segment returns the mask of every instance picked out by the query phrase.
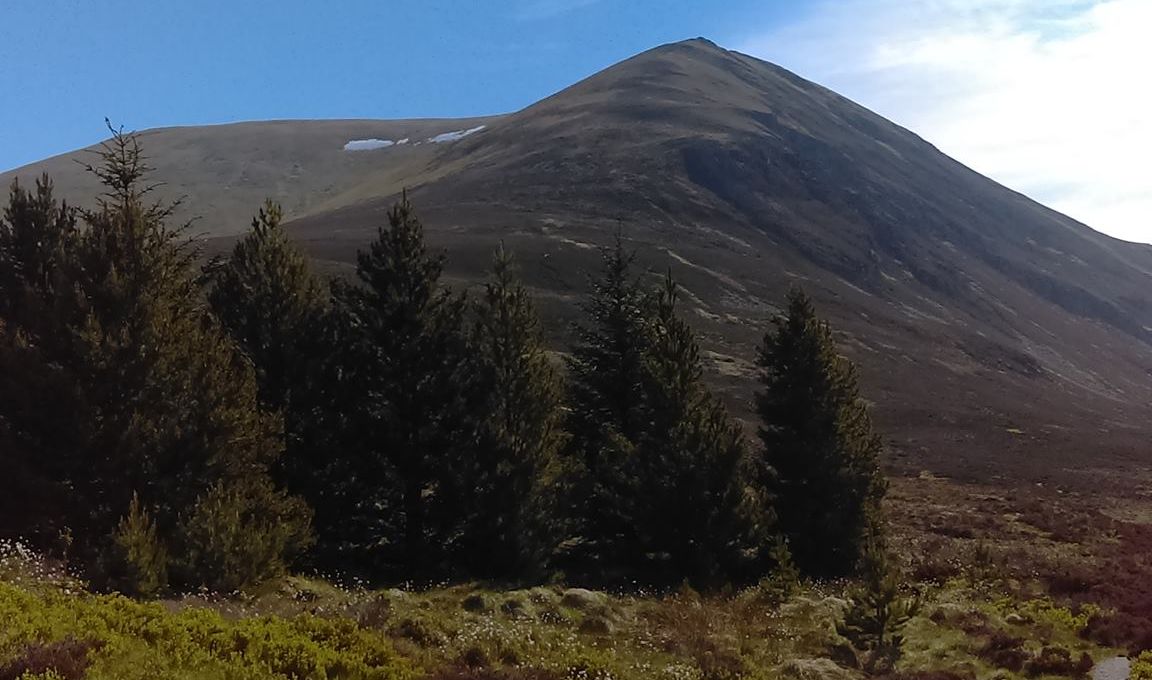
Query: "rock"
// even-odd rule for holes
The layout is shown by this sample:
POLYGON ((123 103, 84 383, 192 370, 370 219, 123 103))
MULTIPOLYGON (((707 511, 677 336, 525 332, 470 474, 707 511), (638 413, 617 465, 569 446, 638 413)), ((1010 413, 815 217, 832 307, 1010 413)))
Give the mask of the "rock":
POLYGON ((609 600, 605 594, 581 588, 571 588, 564 591, 561 600, 563 606, 583 611, 606 605, 609 600))
POLYGON ((1131 663, 1129 659, 1125 657, 1112 657, 1101 661, 1092 669, 1091 674, 1092 680, 1127 680, 1130 676, 1130 669, 1131 663))

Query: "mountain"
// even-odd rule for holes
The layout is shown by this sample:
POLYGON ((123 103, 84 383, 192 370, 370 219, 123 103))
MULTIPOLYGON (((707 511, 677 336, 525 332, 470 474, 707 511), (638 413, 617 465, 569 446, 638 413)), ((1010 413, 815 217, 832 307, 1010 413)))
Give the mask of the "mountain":
MULTIPOLYGON (((736 410, 747 414, 755 346, 790 284, 804 285, 834 325, 845 352, 856 361, 898 467, 980 479, 1020 477, 1071 484, 1093 479, 1090 470, 1140 459, 1151 432, 1146 407, 1152 400, 1152 247, 1114 240, 967 169, 909 131, 787 70, 699 39, 660 47, 627 60, 517 113, 466 120, 366 121, 285 121, 146 131, 140 139, 169 195, 185 195, 213 249, 225 249, 266 194, 285 203, 292 231, 330 271, 348 271, 356 248, 367 243, 391 201, 407 187, 435 244, 449 249, 449 277, 460 286, 478 282, 499 239, 513 249, 561 347, 598 251, 619 227, 654 275, 669 267, 686 288, 687 306, 705 339, 716 383, 736 410), (349 141, 375 139, 370 150, 344 150, 349 141)), ((65 195, 89 196, 94 188, 69 154, 0 175, 0 181, 50 172, 65 195)))

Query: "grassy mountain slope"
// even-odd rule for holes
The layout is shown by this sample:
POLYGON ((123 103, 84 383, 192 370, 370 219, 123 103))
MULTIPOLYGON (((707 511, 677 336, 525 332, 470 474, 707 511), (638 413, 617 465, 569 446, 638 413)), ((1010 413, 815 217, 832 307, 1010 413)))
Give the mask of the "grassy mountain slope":
MULTIPOLYGON (((683 282, 714 365, 714 380, 737 409, 746 412, 754 347, 789 284, 804 284, 840 333, 844 350, 862 366, 864 384, 898 461, 971 477, 1078 479, 1086 466, 1139 458, 1149 433, 1143 417, 1152 392, 1152 247, 1113 240, 967 169, 916 136, 834 93, 768 63, 697 40, 654 48, 521 111, 501 117, 455 121, 302 121, 149 131, 141 138, 169 192, 188 195, 188 209, 205 217, 196 225, 222 250, 266 194, 286 203, 291 230, 330 271, 344 273, 402 187, 410 189, 434 244, 450 250, 448 275, 460 286, 478 281, 498 240, 512 248, 545 313, 549 330, 562 346, 599 246, 619 225, 655 275, 668 267, 683 282), (350 138, 417 139, 483 125, 486 129, 455 141, 354 152, 341 150, 350 138)), ((68 158, 59 158, 15 171, 24 177, 46 170, 59 175, 61 188, 89 193, 68 158)))

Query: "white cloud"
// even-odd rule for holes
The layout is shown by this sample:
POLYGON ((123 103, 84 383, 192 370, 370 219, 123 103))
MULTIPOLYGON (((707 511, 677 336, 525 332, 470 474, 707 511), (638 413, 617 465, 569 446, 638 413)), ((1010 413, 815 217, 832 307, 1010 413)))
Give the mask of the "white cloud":
POLYGON ((779 64, 823 84, 916 131, 958 160, 1095 228, 1121 238, 1152 242, 1152 174, 1146 167, 1152 155, 1152 89, 1148 88, 1147 67, 1152 64, 1152 1, 1143 0, 821 0, 809 17, 772 33, 747 40, 736 48, 779 64))

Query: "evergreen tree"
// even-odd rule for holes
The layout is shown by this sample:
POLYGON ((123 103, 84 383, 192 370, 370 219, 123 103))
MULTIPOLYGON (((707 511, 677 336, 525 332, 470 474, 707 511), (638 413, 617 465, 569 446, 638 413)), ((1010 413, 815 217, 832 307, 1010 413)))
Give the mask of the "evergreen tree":
POLYGON ((305 255, 290 241, 281 226, 282 212, 278 205, 268 200, 252 221, 250 232, 236 244, 228 260, 206 268, 210 285, 207 298, 216 317, 250 359, 256 372, 261 404, 267 410, 283 413, 285 450, 274 471, 277 478, 289 491, 302 496, 315 511, 319 539, 334 524, 344 520, 328 506, 329 481, 326 476, 333 457, 333 433, 325 431, 332 418, 325 417, 334 404, 325 386, 332 344, 327 287, 315 276, 305 255))
POLYGON ((877 463, 882 443, 872 427, 865 403, 858 394, 855 369, 848 360, 838 355, 829 325, 817 318, 812 304, 803 292, 796 288, 789 293, 786 314, 774 320, 774 328, 766 334, 757 358, 763 390, 756 395, 769 488, 773 494, 778 519, 798 568, 808 576, 844 576, 856 567, 866 535, 878 529, 880 504, 886 485, 877 463))
POLYGON ((474 306, 476 319, 472 335, 472 378, 474 385, 477 445, 469 466, 468 483, 464 489, 469 501, 469 520, 462 549, 462 562, 471 564, 471 573, 485 577, 503 577, 529 574, 539 569, 547 555, 551 536, 548 520, 557 510, 549 505, 549 484, 563 440, 560 384, 540 333, 538 320, 527 292, 516 279, 512 257, 500 246, 495 255, 491 277, 480 300, 474 306))
POLYGON ((79 236, 76 211, 55 200, 51 181, 45 176, 38 180, 32 193, 13 181, 8 205, 0 217, 0 462, 6 474, 0 490, 0 535, 34 540, 42 549, 57 548, 54 539, 66 531, 61 514, 70 501, 62 470, 62 454, 75 446, 65 422, 73 405, 70 386, 74 379, 66 367, 50 360, 66 339, 58 332, 70 292, 69 267, 74 258, 79 236))
POLYGON ((768 544, 768 513, 750 475, 748 453, 741 428, 704 384, 698 343, 690 326, 677 314, 677 288, 669 273, 653 302, 650 317, 643 386, 644 428, 631 455, 624 461, 623 479, 628 486, 629 522, 636 530, 632 543, 647 562, 641 572, 651 583, 663 573, 666 586, 685 580, 697 588, 712 588, 754 576, 753 569, 768 544))
POLYGON ((607 580, 623 580, 621 572, 635 567, 636 557, 626 559, 619 551, 632 549, 630 517, 623 505, 630 492, 623 484, 622 465, 632 453, 641 434, 645 418, 644 389, 648 335, 647 324, 648 297, 634 273, 635 253, 625 249, 621 234, 617 232, 614 245, 601 251, 602 264, 600 277, 592 282, 589 298, 582 306, 586 321, 574 328, 577 341, 566 361, 568 370, 568 462, 571 467, 563 492, 577 541, 569 541, 561 559, 566 569, 607 580))
POLYGON ((343 285, 336 292, 347 314, 347 346, 343 349, 349 386, 356 394, 346 461, 349 474, 344 495, 352 505, 346 518, 357 525, 352 531, 361 555, 386 571, 430 579, 445 571, 445 553, 458 535, 458 525, 462 518, 460 460, 469 438, 466 427, 466 339, 463 325, 464 299, 439 286, 444 257, 427 252, 422 227, 406 196, 388 212, 388 220, 367 252, 359 252, 357 272, 361 286, 343 285))
POLYGON ((12 183, 9 202, 0 221, 0 317, 23 328, 26 333, 41 336, 55 314, 55 300, 66 292, 66 268, 74 254, 78 236, 76 210, 55 201, 51 179, 46 174, 36 181, 34 192, 25 191, 16 180, 12 183))
POLYGON ((585 308, 592 324, 579 330, 580 343, 570 360, 572 451, 584 466, 572 494, 582 502, 572 503, 579 515, 583 565, 576 565, 610 580, 672 586, 686 580, 696 587, 714 587, 730 581, 752 578, 767 541, 771 516, 756 488, 742 431, 704 384, 698 345, 693 331, 676 313, 677 289, 669 276, 660 292, 643 291, 631 272, 633 255, 625 250, 618 236, 615 248, 605 251, 603 275, 585 308))
MULTIPOLYGON (((276 535, 269 534, 269 522, 250 522, 251 513, 234 515, 248 541, 226 547, 232 560, 267 560, 272 571, 300 547, 307 534, 307 513, 302 504, 273 490, 258 499, 238 491, 264 478, 280 451, 279 420, 258 408, 253 371, 204 309, 193 266, 195 252, 180 230, 167 226, 173 206, 148 201, 147 170, 134 137, 116 132, 92 170, 106 188, 93 209, 83 212, 85 227, 70 255, 56 270, 64 279, 49 297, 56 312, 45 319, 54 342, 41 344, 32 359, 65 377, 54 383, 55 408, 68 410, 51 424, 60 432, 43 431, 46 423, 7 413, 1 416, 20 440, 36 442, 36 452, 50 467, 45 473, 69 489, 70 502, 60 509, 62 523, 76 538, 76 553, 94 578, 109 584, 116 574, 132 573, 132 565, 119 564, 126 555, 168 555, 171 576, 179 586, 220 586, 232 577, 190 559, 194 544, 192 521, 215 487, 239 490, 231 497, 242 507, 258 502, 264 516, 275 516, 276 535), (149 538, 153 531, 163 545, 127 550, 126 536, 149 538), (251 550, 269 539, 274 547, 258 555, 251 550)), ((153 588, 151 575, 138 588, 153 588)), ((23 272, 36 269, 25 262, 23 272)))
POLYGON ((582 307, 588 324, 575 327, 577 342, 568 361, 570 416, 568 424, 573 449, 589 469, 595 470, 603 457, 637 439, 643 428, 643 394, 647 332, 645 326, 648 295, 641 287, 633 271, 636 254, 625 249, 621 235, 617 233, 613 247, 602 251, 601 277, 593 282, 590 297, 582 307))
POLYGON ((903 644, 902 629, 919 610, 920 601, 918 596, 901 594, 897 570, 890 566, 882 538, 870 533, 865 542, 862 557, 863 582, 852 591, 847 609, 842 620, 837 623, 837 629, 863 657, 861 667, 870 674, 891 672, 901 655, 903 644))
POLYGON ((316 326, 324 315, 327 295, 323 285, 312 273, 308 260, 289 239, 281 227, 282 211, 279 205, 268 200, 252 221, 250 232, 236 244, 229 258, 221 265, 210 270, 212 284, 208 296, 213 312, 253 362, 260 387, 260 401, 272 410, 290 410, 294 391, 306 390, 306 375, 314 350, 310 345, 314 340, 316 326))

